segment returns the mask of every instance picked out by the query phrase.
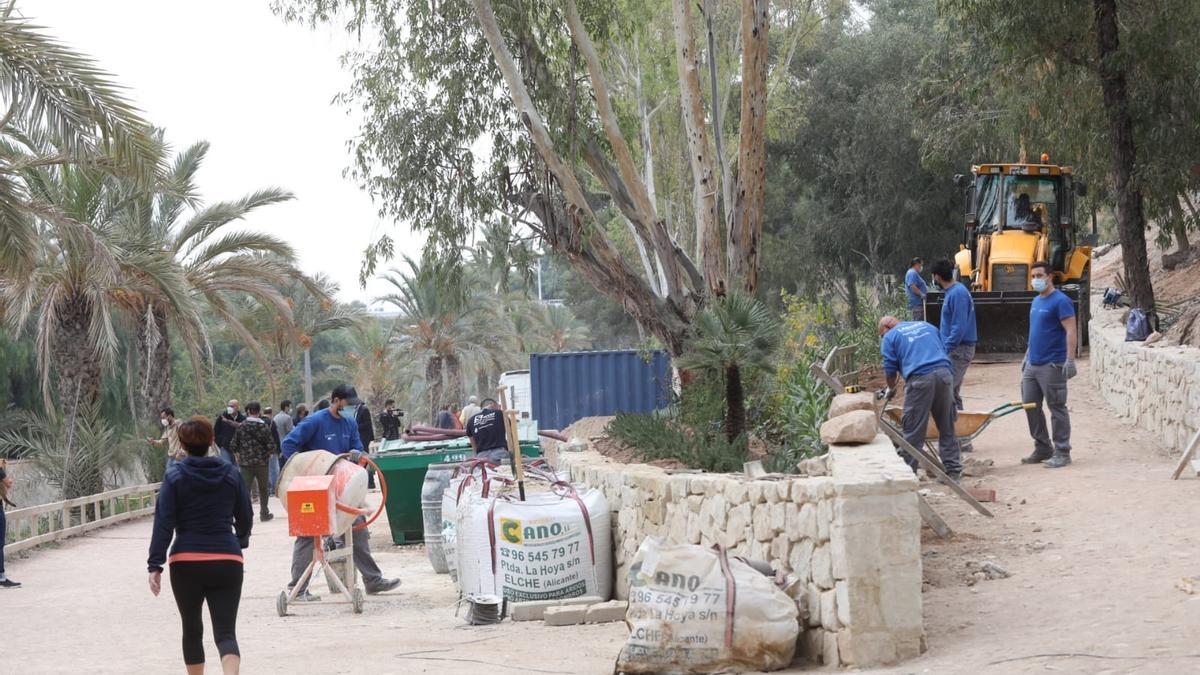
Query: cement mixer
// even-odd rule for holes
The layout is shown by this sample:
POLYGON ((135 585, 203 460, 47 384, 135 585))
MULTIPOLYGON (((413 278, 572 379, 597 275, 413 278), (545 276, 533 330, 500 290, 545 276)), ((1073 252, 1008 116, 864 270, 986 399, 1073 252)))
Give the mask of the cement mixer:
POLYGON ((369 526, 382 514, 387 495, 386 481, 376 467, 383 497, 378 508, 372 512, 367 505, 368 474, 363 465, 375 465, 364 455, 359 456, 359 463, 352 462, 349 454, 336 455, 327 451, 313 450, 292 455, 281 471, 277 484, 277 496, 287 509, 290 535, 298 537, 314 537, 313 558, 299 581, 291 591, 281 591, 277 599, 277 613, 286 617, 288 604, 292 602, 318 568, 323 570, 331 593, 339 593, 350 603, 355 613, 362 613, 364 601, 363 590, 357 586, 357 573, 352 558, 352 548, 347 546, 326 553, 322 540, 328 537, 338 537, 369 526), (355 526, 354 521, 361 515, 366 521, 355 526))

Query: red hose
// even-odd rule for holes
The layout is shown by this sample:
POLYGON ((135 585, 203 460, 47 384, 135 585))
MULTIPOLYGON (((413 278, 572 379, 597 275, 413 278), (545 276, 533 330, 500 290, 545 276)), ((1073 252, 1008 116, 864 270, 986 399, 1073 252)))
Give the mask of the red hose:
POLYGON ((557 430, 551 430, 538 430, 538 435, 563 442, 569 442, 568 437, 557 430))
POLYGON ((465 430, 459 429, 450 429, 426 426, 424 425, 415 425, 411 427, 411 431, 423 435, 440 435, 456 437, 461 437, 466 435, 465 430))
POLYGON ((439 434, 402 434, 402 440, 410 442, 423 442, 432 441, 457 440, 462 437, 439 434))

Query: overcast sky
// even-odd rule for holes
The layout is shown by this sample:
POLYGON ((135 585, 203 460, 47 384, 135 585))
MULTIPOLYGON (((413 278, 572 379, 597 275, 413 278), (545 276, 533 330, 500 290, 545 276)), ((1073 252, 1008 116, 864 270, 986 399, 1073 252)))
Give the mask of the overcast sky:
POLYGON ((369 197, 341 173, 350 164, 346 143, 358 130, 357 118, 330 100, 349 86, 350 78, 337 63, 351 38, 329 26, 313 31, 301 25, 286 25, 271 13, 267 0, 20 0, 17 9, 63 41, 93 57, 124 86, 151 123, 166 128, 167 139, 177 151, 200 139, 213 144, 198 180, 206 201, 236 198, 263 186, 281 186, 297 194, 295 202, 263 208, 246 221, 246 227, 267 230, 285 238, 297 249, 304 272, 325 272, 341 285, 340 300, 366 300, 381 291, 377 281, 364 292, 357 283, 362 251, 379 233, 391 229, 397 240, 397 251, 416 253, 420 243, 404 226, 381 221, 369 197))

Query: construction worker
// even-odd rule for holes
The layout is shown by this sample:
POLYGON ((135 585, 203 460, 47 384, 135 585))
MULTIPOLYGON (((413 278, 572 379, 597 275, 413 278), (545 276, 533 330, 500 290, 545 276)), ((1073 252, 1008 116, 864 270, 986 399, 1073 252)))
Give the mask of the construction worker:
MULTIPOLYGON (((977 338, 977 327, 973 299, 966 287, 953 279, 953 265, 950 260, 942 259, 934 263, 931 270, 933 280, 944 292, 939 328, 947 355, 951 363, 953 378, 953 390, 955 410, 963 410, 961 387, 967 370, 974 355, 977 338)), ((966 444, 961 447, 963 452, 971 451, 970 445, 966 444)))
POLYGON ((1035 444, 1034 452, 1021 460, 1023 464, 1041 463, 1048 468, 1060 468, 1071 464, 1070 420, 1067 404, 1068 381, 1076 375, 1076 315, 1071 299, 1055 288, 1050 264, 1040 260, 1031 267, 1031 283, 1039 295, 1034 298, 1031 308, 1028 347, 1022 366, 1021 392, 1023 401, 1037 403, 1037 408, 1025 410, 1030 432, 1035 444), (1043 399, 1051 414, 1053 438, 1048 434, 1045 416, 1042 410, 1043 399))
MULTIPOLYGON (((349 453, 353 460, 363 449, 356 421, 349 416, 349 408, 361 404, 354 387, 343 384, 334 388, 329 399, 329 406, 308 416, 290 432, 282 442, 282 453, 285 461, 297 452, 326 451, 335 454, 349 453)), ((392 590, 400 585, 400 580, 384 578, 370 551, 369 532, 366 528, 352 532, 353 561, 361 574, 367 594, 375 594, 392 590)), ((296 537, 294 545, 290 588, 297 584, 313 556, 313 542, 311 537, 296 537)), ((320 599, 301 588, 297 601, 310 601, 320 599)), ((366 520, 360 516, 354 522, 355 526, 366 520)))
POLYGON ((921 276, 924 261, 919 257, 914 257, 910 262, 910 267, 905 276, 905 287, 908 298, 907 305, 911 313, 912 321, 925 321, 924 301, 927 293, 927 284, 921 276))
MULTIPOLYGON (((925 440, 928 421, 931 415, 939 432, 938 452, 946 473, 955 483, 960 480, 962 471, 960 446, 954 429, 955 415, 951 363, 946 354, 938 329, 923 321, 901 322, 894 316, 885 316, 879 323, 883 361, 889 394, 896 389, 898 377, 902 376, 905 382, 902 422, 904 438, 914 447, 920 448, 925 440)), ((916 471, 916 460, 902 452, 909 465, 916 471)))

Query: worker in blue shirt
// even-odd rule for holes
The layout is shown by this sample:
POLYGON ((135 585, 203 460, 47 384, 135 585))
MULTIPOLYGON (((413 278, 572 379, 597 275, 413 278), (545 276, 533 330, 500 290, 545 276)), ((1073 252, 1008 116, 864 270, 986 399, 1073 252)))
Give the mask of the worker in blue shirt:
MULTIPOLYGON (((336 454, 350 453, 353 459, 363 450, 356 421, 349 416, 347 408, 361 404, 354 387, 343 384, 335 387, 330 397, 330 406, 308 416, 288 434, 282 442, 282 455, 285 461, 298 452, 324 451, 336 454)), ((400 579, 385 579, 370 551, 368 528, 352 531, 353 561, 363 578, 365 590, 369 595, 393 590, 400 585, 400 579)), ((296 537, 294 546, 289 589, 295 586, 312 560, 313 542, 312 537, 296 537)), ((303 587, 295 600, 301 601, 319 600, 303 587)), ((365 518, 360 516, 354 521, 355 525, 365 522, 365 518)))
POLYGON ((1022 366, 1021 398, 1025 403, 1036 402, 1038 407, 1026 411, 1029 429, 1035 443, 1034 453, 1020 461, 1025 464, 1041 463, 1048 468, 1060 468, 1071 464, 1070 420, 1067 404, 1067 382, 1077 374, 1075 360, 1077 340, 1076 313, 1071 299, 1055 288, 1050 264, 1038 261, 1031 267, 1031 283, 1038 296, 1034 298, 1031 308, 1028 347, 1022 366), (1043 401, 1050 410, 1053 433, 1052 439, 1048 432, 1042 405, 1043 401))
POLYGON ((921 276, 924 261, 919 257, 914 257, 910 262, 910 267, 905 276, 905 288, 908 298, 907 306, 911 312, 912 321, 925 321, 924 303, 927 292, 927 284, 921 276))
MULTIPOLYGON (((954 401, 956 410, 963 410, 961 389, 965 374, 973 358, 977 341, 977 327, 973 299, 968 289, 953 278, 953 264, 948 259, 941 259, 934 263, 931 270, 934 283, 944 291, 939 325, 939 329, 947 355, 952 367, 954 401)), ((963 452, 971 452, 970 443, 965 443, 961 448, 963 452)))
MULTIPOLYGON (((924 443, 929 419, 931 415, 939 432, 938 452, 947 475, 956 482, 960 481, 962 471, 960 446, 954 428, 956 415, 953 396, 953 380, 950 361, 945 352, 942 339, 936 328, 923 321, 901 322, 894 316, 885 316, 879 324, 884 369, 889 390, 894 391, 901 376, 905 382, 902 423, 904 437, 913 446, 919 448, 924 443)), ((906 460, 915 472, 917 464, 914 459, 903 453, 906 460)))

